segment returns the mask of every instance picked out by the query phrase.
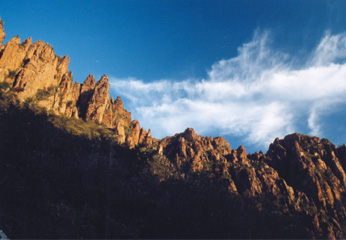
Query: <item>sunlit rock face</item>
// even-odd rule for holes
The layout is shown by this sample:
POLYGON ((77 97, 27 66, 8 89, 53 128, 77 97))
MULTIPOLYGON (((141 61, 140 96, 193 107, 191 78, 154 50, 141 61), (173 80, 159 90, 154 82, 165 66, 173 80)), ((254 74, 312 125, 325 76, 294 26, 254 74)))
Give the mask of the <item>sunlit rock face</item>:
MULTIPOLYGON (((6 36, 6 34, 5 34, 3 26, 5 24, 1 21, 1 17, 0 19, 0 46, 1 46, 6 36)), ((0 49, 1 51, 1 47, 0 49)))
MULTIPOLYGON (((43 107, 48 111, 58 114, 65 115, 69 117, 80 118, 86 121, 94 121, 116 130, 119 135, 118 142, 127 144, 133 148, 139 144, 139 139, 141 139, 141 144, 150 144, 152 138, 144 131, 140 131, 140 126, 139 122, 131 120, 131 113, 124 109, 122 100, 118 96, 115 101, 109 97, 109 81, 107 75, 102 76, 100 80, 96 82, 94 77, 90 75, 85 79, 84 83, 73 82, 72 72, 68 71, 69 60, 68 56, 62 57, 55 55, 53 47, 41 41, 32 43, 31 37, 22 42, 17 35, 4 46, 1 46, 0 63, 0 81, 8 83, 13 91, 21 102, 30 101, 34 100, 38 106, 43 107)), ((0 41, 3 42, 5 35, 2 22, 0 22, 0 41)))

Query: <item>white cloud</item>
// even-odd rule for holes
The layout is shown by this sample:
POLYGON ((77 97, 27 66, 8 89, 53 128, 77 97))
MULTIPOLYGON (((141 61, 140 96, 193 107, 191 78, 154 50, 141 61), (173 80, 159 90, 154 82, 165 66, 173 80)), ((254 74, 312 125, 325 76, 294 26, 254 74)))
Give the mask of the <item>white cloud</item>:
POLYGON ((326 33, 324 37, 316 49, 314 55, 312 59, 312 64, 317 66, 322 65, 327 65, 333 62, 340 60, 344 60, 346 56, 346 36, 344 32, 344 34, 332 35, 330 33, 326 33))
POLYGON ((321 134, 321 128, 317 122, 318 122, 318 120, 317 111, 313 108, 312 110, 311 108, 310 114, 308 120, 308 125, 311 130, 311 134, 317 136, 321 134))
POLYGON ((265 146, 276 137, 280 137, 305 127, 310 128, 310 134, 320 135, 324 132, 319 123, 321 117, 326 110, 333 111, 338 104, 346 102, 346 65, 344 61, 346 57, 346 33, 335 35, 326 34, 309 58, 304 66, 296 67, 290 56, 270 48, 270 36, 268 32, 260 33, 256 31, 252 41, 238 48, 238 56, 227 60, 222 60, 214 64, 211 68, 206 79, 188 79, 180 81, 161 80, 149 83, 133 78, 122 79, 110 78, 113 90, 119 95, 129 100, 128 109, 133 112, 133 117, 140 120, 142 126, 152 129, 153 135, 160 138, 180 132, 189 127, 193 127, 200 134, 227 135, 243 136, 249 143, 265 146))

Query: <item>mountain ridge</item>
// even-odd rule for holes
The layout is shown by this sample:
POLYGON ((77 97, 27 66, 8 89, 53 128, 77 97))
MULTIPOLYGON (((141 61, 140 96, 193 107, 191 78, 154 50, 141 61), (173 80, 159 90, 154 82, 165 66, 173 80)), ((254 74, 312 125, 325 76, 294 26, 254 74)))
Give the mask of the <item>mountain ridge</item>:
MULTIPOLYGON (((51 212, 65 216, 65 221, 58 217, 49 218, 49 224, 63 221, 63 225, 73 219, 72 212, 89 227, 97 229, 85 235, 80 231, 69 228, 58 236, 68 238, 72 236, 97 238, 124 237, 176 238, 203 237, 196 233, 201 230, 208 237, 219 236, 223 238, 235 237, 298 238, 328 238, 333 239, 346 237, 346 145, 337 147, 328 140, 295 133, 288 135, 282 139, 276 138, 265 154, 261 152, 248 154, 242 145, 233 150, 224 137, 204 137, 197 134, 191 127, 182 132, 159 140, 152 137, 150 130, 146 131, 137 120, 132 120, 131 113, 126 110, 120 97, 115 100, 109 97, 109 81, 106 74, 97 82, 90 74, 83 83, 73 82, 72 73, 68 70, 69 58, 56 56, 52 47, 42 41, 32 42, 31 37, 21 43, 19 37, 14 37, 3 47, 2 42, 6 35, 0 18, 0 71, 1 141, 3 181, 0 187, 22 205, 43 205, 47 208, 42 216, 51 212), (243 233, 233 235, 227 229, 236 230, 222 221, 223 211, 229 213, 225 218, 233 221, 231 213, 237 212, 236 208, 225 210, 233 201, 246 209, 247 217, 267 216, 262 224, 264 235, 256 235, 256 224, 247 219, 239 221, 250 226, 249 234, 243 233), (198 209, 202 211, 204 201, 211 205, 203 211, 214 215, 217 220, 204 219, 205 225, 195 218, 201 213, 192 211, 190 204, 183 199, 185 195, 197 202, 198 209), (71 191, 72 196, 83 199, 86 210, 82 211, 68 195, 52 193, 51 184, 62 192, 71 191), (173 231, 184 227, 178 222, 183 220, 183 210, 192 214, 187 216, 195 225, 187 228, 181 236, 173 231), (67 171, 71 182, 78 186, 75 190, 81 194, 74 196, 68 182, 54 172, 49 164, 56 166, 60 175, 67 171), (52 202, 52 207, 42 203, 29 191, 37 187, 45 189, 43 197, 52 202), (25 185, 24 180, 34 181, 23 166, 23 162, 37 178, 44 175, 44 184, 37 182, 33 185, 25 185), (279 229, 270 218, 287 223, 288 230, 297 229, 301 235, 290 235, 287 229, 279 229), (80 196, 91 189, 98 195, 103 196, 106 201, 90 197, 94 202, 80 196), (39 121, 53 136, 57 136, 59 144, 54 147, 54 141, 36 125, 39 121), (136 206, 141 198, 145 199, 144 207, 152 208, 154 213, 141 212, 136 206), (129 206, 111 193, 110 188, 121 196, 135 195, 133 199, 128 196, 129 206), (101 218, 104 210, 106 218, 104 225, 92 222, 92 214, 101 218), (203 228, 209 225, 214 229, 222 229, 220 234, 209 235, 203 228), (112 199, 128 211, 121 214, 108 198, 112 199), (207 194, 201 189, 205 186, 212 191, 216 200, 208 199, 207 194), (23 192, 35 199, 33 203, 20 199, 23 192), (303 220, 304 230, 288 219, 303 220), (96 201, 107 208, 97 207, 98 213, 91 210, 96 201), (158 226, 153 228, 144 218, 149 216, 158 226), (87 177, 90 170, 95 177, 95 182, 90 183, 87 177), (178 202, 190 206, 188 211, 174 202, 174 198, 178 202), (23 179, 11 170, 16 168, 23 172, 23 179), (175 186, 180 186, 187 191, 181 196, 175 186), (170 227, 171 220, 176 219, 178 228, 170 227), (221 200, 222 211, 212 204, 221 200), (171 236, 160 232, 158 225, 166 230, 171 236), (201 199, 189 195, 188 190, 196 193, 201 199), (22 148, 26 150, 24 155, 19 154, 16 150, 22 148), (171 204, 178 215, 171 211, 166 202, 171 204), (223 204, 229 197, 238 199, 223 204), (71 156, 76 157, 76 162, 69 163, 71 156), (35 132, 30 131, 28 123, 34 126, 35 132), (82 149, 78 151, 78 145, 74 141, 82 144, 82 149), (113 176, 113 171, 120 175, 119 179, 113 176), (147 186, 135 179, 149 182, 147 186), (24 190, 19 187, 18 182, 26 186, 24 190), (129 213, 135 208, 140 214, 129 213), (163 209, 167 216, 156 209, 163 209), (128 221, 126 214, 134 218, 128 221), (77 174, 70 173, 72 167, 77 174), (43 174, 47 170, 51 176, 43 174), (87 139, 83 137, 90 131, 87 139), (131 191, 128 185, 136 189, 131 191), (163 218, 167 222, 159 223, 163 218), (53 176, 61 181, 56 182, 53 176), (19 192, 11 191, 11 187, 19 192), (110 230, 110 226, 117 230, 110 230)), ((11 213, 1 209, 9 223, 0 221, 10 237, 52 237, 51 233, 60 234, 49 227, 47 231, 38 236, 17 219, 11 217, 11 213)), ((2 206, 14 206, 2 198, 2 206)), ((237 216, 234 221, 243 217, 237 216)))

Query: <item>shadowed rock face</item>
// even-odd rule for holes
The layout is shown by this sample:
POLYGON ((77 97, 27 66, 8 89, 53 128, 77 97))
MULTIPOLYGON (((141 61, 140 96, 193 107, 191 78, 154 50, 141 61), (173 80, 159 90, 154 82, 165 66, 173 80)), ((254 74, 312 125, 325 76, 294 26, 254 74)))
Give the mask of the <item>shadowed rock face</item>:
POLYGON ((321 231, 321 224, 324 225, 324 230, 329 238, 345 236, 340 224, 345 222, 346 210, 344 205, 346 188, 345 160, 346 146, 338 148, 326 139, 321 139, 295 133, 287 136, 283 139, 275 139, 266 154, 261 153, 248 154, 242 145, 234 151, 224 138, 203 137, 196 134, 193 129, 189 128, 184 132, 158 141, 157 154, 158 158, 166 159, 174 165, 178 173, 183 178, 196 172, 211 173, 227 180, 230 193, 254 197, 271 196, 285 206, 281 210, 289 212, 293 210, 300 212, 305 211, 312 220, 312 224, 316 231, 321 231), (330 218, 329 222, 324 221, 326 216, 330 218))
POLYGON ((177 179, 183 181, 188 181, 194 176, 206 176, 210 179, 216 179, 226 185, 228 195, 246 197, 253 199, 271 199, 271 204, 275 204, 282 213, 288 216, 296 214, 304 216, 310 227, 312 237, 345 238, 346 212, 345 206, 346 198, 346 144, 338 148, 326 139, 321 139, 295 133, 287 136, 283 139, 276 138, 266 154, 260 153, 248 154, 242 145, 233 150, 224 137, 206 137, 198 135, 192 128, 188 128, 183 132, 160 140, 152 138, 150 129, 146 131, 137 120, 131 120, 131 113, 124 109, 122 99, 118 96, 115 101, 109 97, 109 81, 107 75, 102 76, 98 82, 92 75, 88 76, 83 83, 73 82, 72 73, 68 71, 69 60, 68 56, 62 57, 56 56, 52 47, 41 41, 33 43, 31 37, 21 43, 19 37, 14 37, 6 45, 2 45, 5 35, 3 28, 3 24, 0 19, 0 82, 3 83, 1 91, 6 93, 12 91, 20 101, 28 103, 33 102, 53 114, 97 122, 112 130, 116 136, 115 141, 118 145, 123 145, 146 160, 150 166, 151 172, 161 182, 177 179))
POLYGON ((295 188, 306 193, 311 199, 317 207, 329 213, 336 219, 345 219, 345 208, 341 207, 340 211, 336 212, 333 207, 343 201, 343 197, 346 190, 346 178, 344 165, 344 155, 342 154, 344 150, 344 146, 338 148, 327 139, 321 139, 304 135, 296 134, 291 134, 282 139, 271 144, 267 154, 268 156, 268 163, 276 169, 282 177, 286 179, 289 184, 295 188))
POLYGON ((277 139, 270 146, 266 156, 266 160, 269 165, 276 169, 280 176, 287 181, 288 184, 298 191, 305 193, 306 195, 316 208, 320 215, 327 215, 333 220, 331 225, 328 226, 330 239, 335 237, 335 231, 339 232, 341 228, 338 222, 345 222, 346 213, 344 204, 345 200, 346 182, 345 167, 345 157, 344 146, 338 148, 327 139, 320 139, 316 137, 312 137, 295 133, 287 136, 281 140, 277 139))
MULTIPOLYGON (((306 193, 314 202, 317 206, 327 211, 334 206, 335 203, 341 201, 341 196, 345 191, 346 181, 345 169, 342 167, 343 163, 343 159, 337 157, 340 150, 328 140, 297 134, 287 135, 283 140, 276 141, 271 144, 267 154, 268 158, 268 163, 278 171, 282 177, 284 177, 290 185, 306 193)), ((344 214, 341 216, 333 216, 345 218, 344 214)))
POLYGON ((88 103, 91 99, 92 95, 94 94, 94 90, 96 85, 94 77, 90 74, 89 75, 81 86, 80 95, 78 101, 79 110, 79 114, 84 120, 86 117, 86 112, 88 108, 88 103))

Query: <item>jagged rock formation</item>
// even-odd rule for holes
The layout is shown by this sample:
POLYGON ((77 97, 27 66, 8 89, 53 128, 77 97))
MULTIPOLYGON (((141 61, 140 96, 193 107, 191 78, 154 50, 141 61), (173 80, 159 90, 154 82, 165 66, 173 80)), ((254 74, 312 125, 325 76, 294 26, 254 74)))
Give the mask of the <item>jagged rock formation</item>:
POLYGON ((184 132, 161 140, 158 144, 156 156, 166 159, 173 164, 177 171, 184 177, 194 172, 208 172, 228 181, 230 193, 256 197, 271 196, 283 206, 281 210, 288 213, 294 211, 303 212, 309 217, 316 232, 330 238, 345 238, 341 225, 346 221, 345 196, 346 187, 345 162, 346 145, 338 148, 326 139, 321 139, 295 133, 287 136, 281 140, 277 139, 271 144, 267 153, 248 154, 242 145, 236 150, 231 148, 224 138, 200 137, 192 129, 188 129, 184 132))
MULTIPOLYGON (((344 158, 345 146, 338 148, 327 139, 321 139, 304 135, 296 134, 291 134, 281 140, 277 139, 270 146, 265 158, 269 165, 276 169, 280 176, 286 180, 288 184, 298 191, 304 192, 308 197, 310 201, 318 210, 318 214, 321 224, 327 225, 328 233, 328 238, 344 238, 345 236, 341 234, 342 229, 339 223, 345 221, 346 213, 344 204, 346 187, 345 162, 344 158), (327 215, 332 221, 327 222, 325 218, 327 215)), ((319 226, 319 221, 316 220, 316 225, 319 226)))
MULTIPOLYGON (((90 74, 83 83, 73 82, 72 73, 68 70, 69 58, 56 56, 52 47, 41 41, 33 43, 31 37, 21 43, 19 37, 14 37, 4 46, 2 45, 5 35, 0 18, 0 93, 14 93, 19 102, 30 105, 31 104, 45 108, 49 114, 66 116, 70 119, 78 118, 88 122, 96 122, 111 130, 117 146, 126 146, 125 157, 132 148, 128 162, 140 161, 140 165, 149 166, 149 172, 162 182, 179 181, 187 182, 197 176, 205 176, 227 187, 227 195, 247 199, 256 199, 258 211, 261 212, 266 204, 274 206, 285 216, 298 216, 305 220, 310 238, 346 238, 346 145, 337 147, 327 140, 295 133, 287 136, 283 139, 276 138, 265 155, 263 152, 248 154, 243 146, 233 149, 223 137, 201 137, 190 127, 183 132, 160 140, 151 137, 151 131, 140 127, 140 122, 131 119, 131 113, 124 109, 122 100, 118 96, 115 100, 109 97, 109 81, 106 74, 97 82, 90 74)), ((97 151, 90 150, 95 158, 110 159, 110 167, 113 163, 113 141, 107 142, 106 148, 96 141, 97 151), (106 157, 99 152, 109 148, 106 157)), ((126 170, 125 174, 118 165, 118 176, 123 177, 115 189, 124 187, 124 182, 129 178, 136 184, 146 168, 135 177, 131 175, 132 168, 126 170)), ((33 161, 37 158, 48 155, 48 150, 41 154, 40 146, 34 154, 33 161)), ((5 140, 0 146, 0 150, 7 151, 10 140, 5 140)), ((153 189, 149 186, 147 192, 143 191, 142 196, 152 199, 149 193, 153 189)), ((109 171, 102 165, 96 175, 109 171)), ((5 169, 11 162, 3 164, 2 174, 7 174, 5 169)), ((62 153, 52 152, 55 160, 62 153)), ((57 136, 56 129, 45 123, 57 136)), ((162 207, 163 203, 159 202, 153 209, 162 207)), ((91 183, 92 187, 100 189, 96 183, 91 183)), ((160 197, 165 199, 166 189, 160 197)), ((122 224, 113 219, 118 227, 122 224)), ((76 167, 75 171, 83 171, 76 167)), ((11 189, 6 184, 5 189, 11 189)), ((198 228, 199 221, 194 227, 198 228)), ((88 166, 86 172, 90 171, 88 166)))
MULTIPOLYGON (((9 41, 5 46, 1 46, 0 53, 0 82, 6 82, 21 102, 30 101, 35 101, 38 105, 55 114, 61 114, 71 117, 80 118, 86 121, 95 121, 115 130, 118 135, 118 142, 127 144, 132 148, 139 144, 139 138, 141 138, 141 144, 149 144, 151 140, 151 136, 144 131, 140 131, 140 126, 138 121, 131 121, 131 113, 124 109, 122 100, 118 97, 115 101, 109 97, 109 81, 107 75, 102 76, 100 80, 96 83, 94 78, 91 74, 86 78, 83 84, 73 81, 72 73, 68 71, 69 60, 68 56, 62 57, 56 56, 52 47, 42 41, 38 41, 32 44, 32 39, 29 38, 21 43, 20 39, 17 35, 9 41)), ((2 22, 0 20, 0 44, 2 44, 5 35, 2 22)))
MULTIPOLYGON (((5 34, 3 26, 5 24, 1 21, 1 17, 0 20, 0 44, 1 46, 6 36, 6 34, 5 34)), ((2 50, 1 48, 0 50, 2 50)))

